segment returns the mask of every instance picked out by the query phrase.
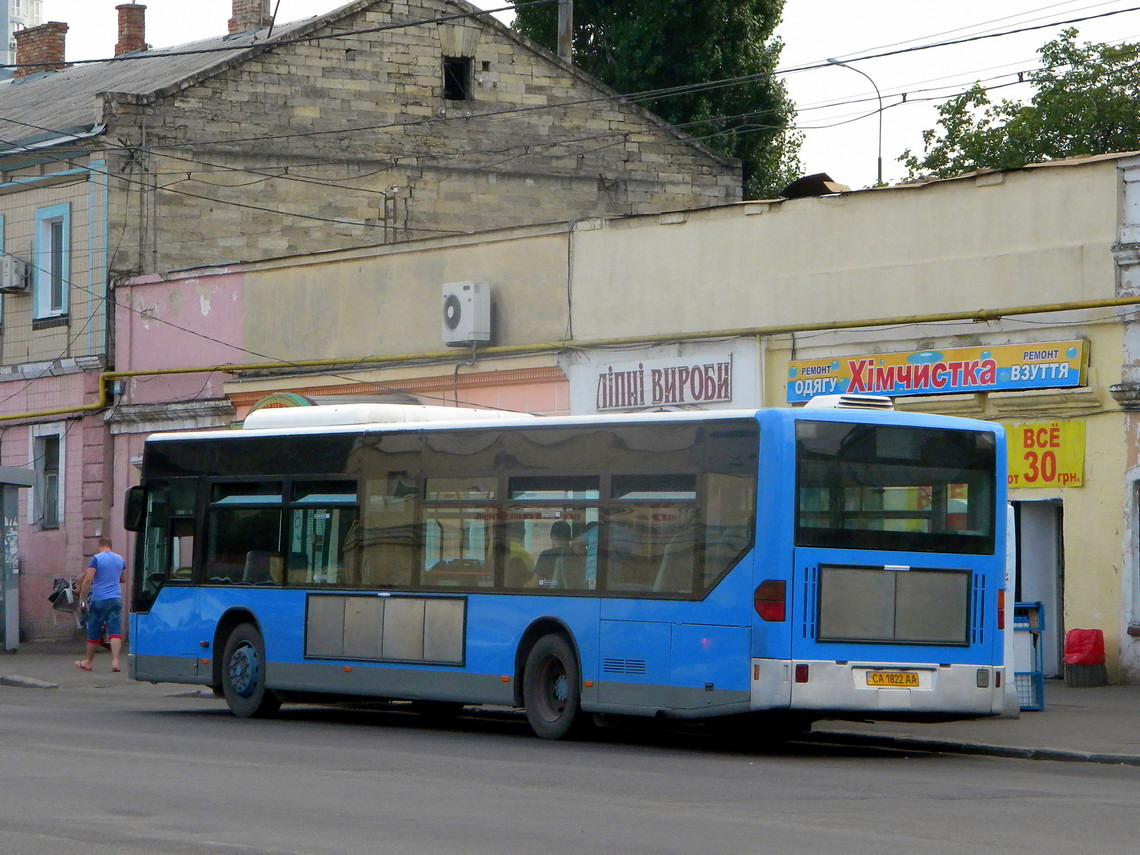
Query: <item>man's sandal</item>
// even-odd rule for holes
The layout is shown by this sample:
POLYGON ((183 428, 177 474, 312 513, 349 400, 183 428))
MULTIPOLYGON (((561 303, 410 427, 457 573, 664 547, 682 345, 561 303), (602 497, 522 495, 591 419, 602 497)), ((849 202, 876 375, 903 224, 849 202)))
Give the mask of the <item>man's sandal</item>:
POLYGON ((92 671, 92 666, 83 660, 76 660, 74 663, 75 667, 82 671, 88 672, 92 671))

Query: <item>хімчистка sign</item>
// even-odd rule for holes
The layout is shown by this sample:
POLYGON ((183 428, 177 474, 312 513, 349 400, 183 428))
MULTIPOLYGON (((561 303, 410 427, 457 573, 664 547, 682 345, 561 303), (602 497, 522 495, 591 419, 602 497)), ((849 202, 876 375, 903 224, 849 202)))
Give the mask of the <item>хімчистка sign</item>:
POLYGON ((893 396, 909 396, 992 391, 1074 387, 1084 385, 1084 369, 1087 364, 1087 343, 1075 341, 934 350, 791 361, 789 365, 787 399, 788 403, 804 402, 816 395, 837 394, 859 394, 893 396))

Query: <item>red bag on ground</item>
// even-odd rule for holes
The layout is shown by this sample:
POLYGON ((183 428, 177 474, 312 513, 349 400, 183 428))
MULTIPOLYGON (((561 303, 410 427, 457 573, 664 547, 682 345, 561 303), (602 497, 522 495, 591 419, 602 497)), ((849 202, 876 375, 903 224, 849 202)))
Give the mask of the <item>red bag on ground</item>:
POLYGON ((1104 639, 1102 631, 1089 629, 1073 629, 1066 632, 1064 652, 1064 665, 1105 665, 1104 639))

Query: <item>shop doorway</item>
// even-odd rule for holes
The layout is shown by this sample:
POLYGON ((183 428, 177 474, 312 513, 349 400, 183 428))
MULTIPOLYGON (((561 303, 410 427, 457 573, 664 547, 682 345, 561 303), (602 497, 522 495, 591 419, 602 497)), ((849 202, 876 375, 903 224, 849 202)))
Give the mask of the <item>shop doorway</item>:
POLYGON ((1042 637, 1043 651, 1043 669, 1045 677, 1057 677, 1063 674, 1062 658, 1064 633, 1063 608, 1063 504, 1061 500, 1043 500, 1039 501, 1016 501, 1012 503, 1014 508, 1017 580, 1016 591, 1016 602, 1040 602, 1044 605, 1045 629, 1042 637))

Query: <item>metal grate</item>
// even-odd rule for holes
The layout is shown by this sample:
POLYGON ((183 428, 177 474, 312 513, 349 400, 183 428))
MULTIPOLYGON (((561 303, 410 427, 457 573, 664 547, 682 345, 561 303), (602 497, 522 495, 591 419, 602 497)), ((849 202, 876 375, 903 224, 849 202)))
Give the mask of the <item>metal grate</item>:
POLYGON ((804 605, 803 638, 814 639, 816 634, 817 610, 818 567, 805 567, 804 574, 804 605))
POLYGON ((603 672, 608 673, 640 675, 646 674, 647 667, 645 660, 603 659, 603 672))
POLYGON ((985 577, 980 574, 974 574, 972 597, 972 612, 971 629, 972 643, 976 644, 983 643, 985 639, 985 632, 984 623, 985 611, 984 607, 986 590, 985 585, 985 577))

